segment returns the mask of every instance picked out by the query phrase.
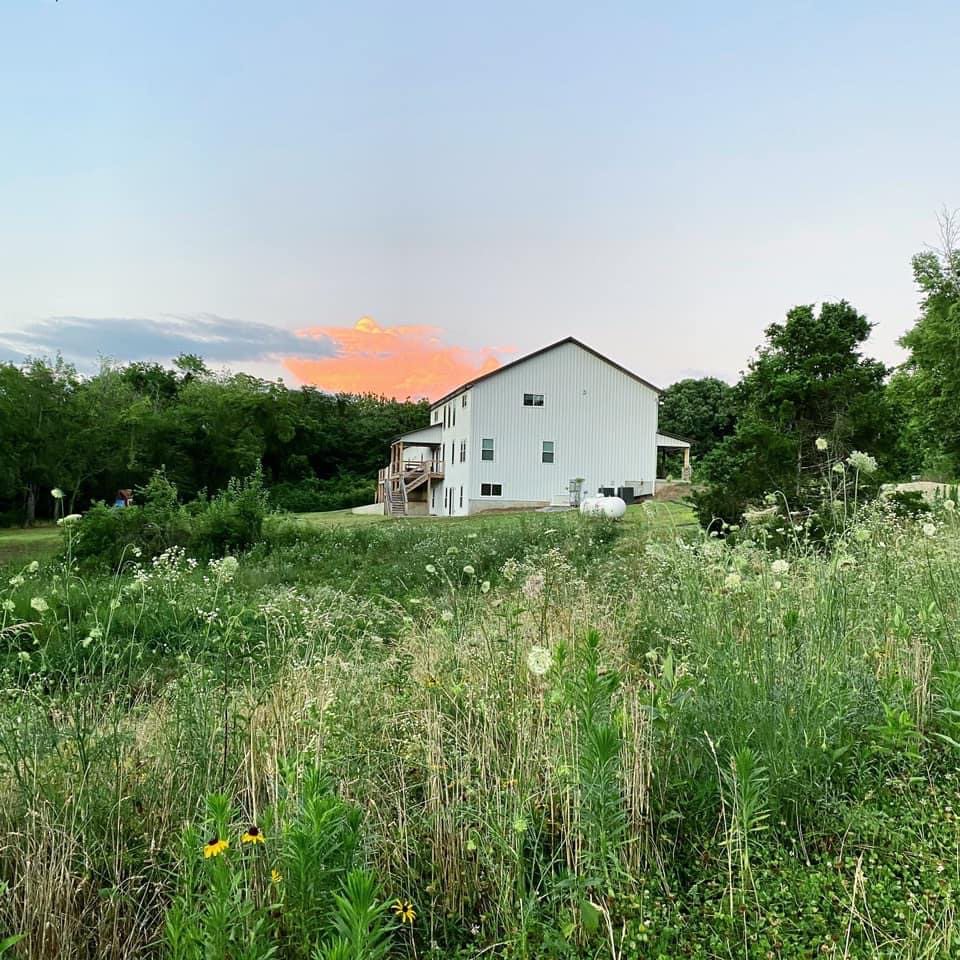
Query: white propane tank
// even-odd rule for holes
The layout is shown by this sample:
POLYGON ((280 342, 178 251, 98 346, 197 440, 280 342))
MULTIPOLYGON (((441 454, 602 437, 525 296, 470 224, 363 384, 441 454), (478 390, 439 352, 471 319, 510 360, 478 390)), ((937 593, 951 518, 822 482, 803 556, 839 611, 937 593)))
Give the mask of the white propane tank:
POLYGON ((582 499, 579 509, 582 516, 591 516, 597 513, 599 503, 603 498, 596 496, 588 496, 582 499))
POLYGON ((617 520, 622 518, 625 514, 626 510, 626 503, 622 498, 614 496, 600 498, 595 507, 595 514, 603 516, 609 519, 617 520))

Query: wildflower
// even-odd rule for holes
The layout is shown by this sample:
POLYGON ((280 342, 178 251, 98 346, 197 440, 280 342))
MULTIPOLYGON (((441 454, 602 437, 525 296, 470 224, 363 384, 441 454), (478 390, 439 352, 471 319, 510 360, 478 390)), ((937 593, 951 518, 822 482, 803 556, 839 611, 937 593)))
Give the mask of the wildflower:
POLYGON ((731 590, 738 589, 742 583, 742 577, 737 572, 732 572, 726 575, 724 583, 725 588, 731 590))
POLYGON ((449 556, 456 556, 459 552, 459 548, 452 546, 447 549, 446 554, 449 556))
POLYGON ((21 586, 25 583, 25 578, 21 575, 17 574, 8 581, 10 586, 14 588, 17 588, 21 586))
POLYGON ((37 572, 40 566, 39 561, 35 560, 29 564, 28 568, 28 572, 32 574, 37 572))
POLYGON ((49 609, 49 605, 45 599, 41 597, 35 597, 30 600, 30 605, 32 609, 41 614, 45 612, 49 609))
POLYGON ((23 663, 29 663, 31 658, 30 652, 26 651, 21 651, 18 655, 18 659, 23 663))
POLYGON ((490 582, 485 580, 481 584, 480 590, 484 594, 488 593, 491 587, 490 582))
POLYGON ((789 571, 790 565, 788 561, 778 557, 771 565, 771 572, 776 575, 784 575, 789 571))
POLYGON ((928 522, 923 524, 922 529, 923 534, 927 537, 930 538, 934 537, 936 533, 936 526, 932 523, 928 522))
POLYGON ((262 833, 256 825, 251 825, 241 838, 241 843, 246 844, 263 844, 265 841, 262 833))
POLYGON ((63 499, 65 495, 63 490, 58 487, 51 489, 51 495, 54 499, 61 500, 63 499))
POLYGON ((90 635, 88 635, 81 640, 81 647, 85 649, 89 647, 93 641, 93 637, 90 635))
POLYGON ((545 578, 543 572, 537 572, 529 575, 523 585, 522 592, 527 599, 533 600, 540 596, 543 590, 545 583, 545 578))
POLYGON ((838 569, 853 569, 856 565, 856 561, 854 557, 847 555, 840 557, 837 564, 838 569))
POLYGON ((215 567, 219 578, 226 583, 232 581, 239 567, 239 563, 235 556, 224 556, 215 567))
POLYGON ((526 832, 528 825, 526 818, 519 814, 513 821, 513 828, 515 832, 520 833, 526 832))
POLYGON ((817 437, 815 443, 816 449, 821 452, 825 452, 828 448, 828 441, 822 437, 817 437))
POLYGON ((15 602, 11 599, 6 599, 3 601, 2 608, 6 613, 12 613, 15 609, 15 602))
POLYGON ((452 611, 448 610, 444 610, 441 614, 442 621, 448 623, 453 621, 454 615, 452 611))
POLYGON ((471 565, 465 565, 463 568, 464 575, 469 576, 473 576, 475 572, 475 568, 471 565))
POLYGON ((436 567, 432 564, 427 564, 425 567, 426 572, 431 575, 436 574, 436 567))
POLYGON ((847 463, 854 469, 866 474, 871 474, 877 470, 877 460, 872 456, 860 451, 852 451, 847 459, 847 463))
POLYGON ((393 903, 393 911, 398 920, 403 924, 408 923, 412 925, 416 917, 416 912, 411 901, 405 901, 398 899, 393 903))
POLYGON ((949 512, 954 512, 956 508, 956 502, 951 499, 946 499, 943 503, 943 509, 949 512))
POLYGON ((218 856, 227 850, 230 845, 228 840, 221 839, 217 836, 213 836, 204 846, 203 851, 205 859, 218 856))
POLYGON ((549 671, 552 666, 552 655, 550 650, 541 646, 535 645, 529 650, 526 660, 527 667, 532 674, 539 677, 544 675, 549 671))
POLYGON ((82 519, 81 514, 71 514, 57 520, 57 525, 61 526, 72 524, 82 519))
POLYGON ((841 474, 845 473, 843 463, 838 461, 832 468, 834 473, 841 474))
POLYGON ((271 870, 270 878, 272 884, 278 884, 282 882, 282 874, 275 868, 271 870))

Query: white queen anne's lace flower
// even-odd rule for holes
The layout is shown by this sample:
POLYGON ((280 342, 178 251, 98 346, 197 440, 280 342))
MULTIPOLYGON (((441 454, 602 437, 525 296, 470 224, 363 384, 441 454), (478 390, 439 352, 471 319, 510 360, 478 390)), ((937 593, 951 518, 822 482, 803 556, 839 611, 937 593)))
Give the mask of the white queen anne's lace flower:
POLYGON ((928 522, 923 524, 922 529, 923 534, 930 539, 936 535, 936 525, 930 522, 928 522))
POLYGON ((847 462, 850 467, 865 474, 871 474, 877 470, 877 460, 872 456, 864 452, 853 450, 847 458, 847 462))
POLYGON ((63 489, 56 487, 51 490, 51 495, 54 499, 61 500, 63 499, 65 495, 63 489))
POLYGON ((771 572, 776 575, 779 576, 786 574, 790 569, 790 565, 788 561, 778 557, 771 565, 771 572))
POLYGON ((538 645, 534 645, 527 654, 526 663, 529 671, 534 675, 539 677, 544 675, 551 669, 553 662, 552 654, 549 649, 538 645))
POLYGON ((816 449, 821 452, 825 452, 828 448, 828 441, 823 437, 818 437, 815 442, 816 449))
POLYGON ((49 609, 49 605, 45 599, 41 597, 35 597, 30 600, 30 605, 32 609, 41 614, 45 612, 49 609))
POLYGON ((742 578, 739 573, 732 572, 727 574, 724 583, 725 588, 729 590, 736 590, 742 585, 742 578))

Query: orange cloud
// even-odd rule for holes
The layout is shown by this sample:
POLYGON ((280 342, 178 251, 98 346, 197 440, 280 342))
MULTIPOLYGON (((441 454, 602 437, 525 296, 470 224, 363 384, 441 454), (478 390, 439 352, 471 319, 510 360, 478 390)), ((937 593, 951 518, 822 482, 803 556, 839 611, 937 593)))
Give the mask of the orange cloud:
POLYGON ((443 344, 438 328, 418 325, 381 327, 370 317, 364 316, 352 327, 316 327, 298 331, 299 336, 330 338, 338 348, 337 356, 317 358, 287 357, 282 363, 301 382, 334 392, 372 393, 401 398, 407 397, 436 399, 463 383, 500 366, 496 353, 508 352, 498 348, 484 348, 478 351, 443 344))

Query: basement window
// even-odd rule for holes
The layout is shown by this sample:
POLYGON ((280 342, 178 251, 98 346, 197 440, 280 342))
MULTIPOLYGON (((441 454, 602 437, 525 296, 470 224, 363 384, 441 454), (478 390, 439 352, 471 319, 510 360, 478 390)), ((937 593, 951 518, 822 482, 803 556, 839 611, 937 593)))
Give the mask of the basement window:
POLYGON ((502 484, 486 483, 481 483, 481 496, 494 496, 498 497, 502 495, 502 484))
POLYGON ((524 393, 523 398, 523 405, 526 406, 540 407, 544 406, 544 395, 529 393, 524 393))
POLYGON ((486 461, 494 461, 494 440, 491 438, 483 438, 481 445, 481 460, 486 461))

